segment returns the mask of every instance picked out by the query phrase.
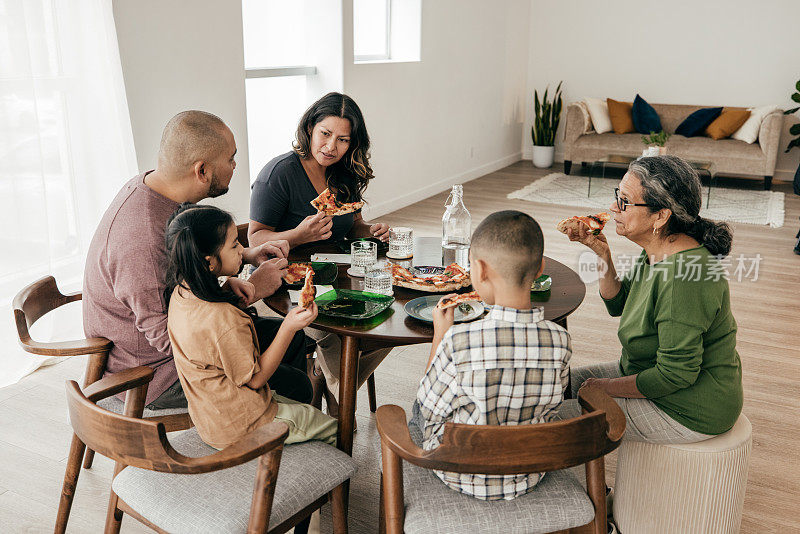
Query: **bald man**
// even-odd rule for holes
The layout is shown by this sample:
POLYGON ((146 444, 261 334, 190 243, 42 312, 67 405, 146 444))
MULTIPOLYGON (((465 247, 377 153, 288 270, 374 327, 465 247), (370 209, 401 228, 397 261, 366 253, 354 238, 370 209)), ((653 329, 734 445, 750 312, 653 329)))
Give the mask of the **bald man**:
MULTIPOLYGON (((157 169, 136 176, 124 185, 105 213, 94 235, 88 251, 83 284, 83 317, 85 334, 90 337, 105 337, 114 342, 105 372, 112 373, 144 364, 154 369, 154 377, 148 388, 146 404, 155 409, 186 407, 186 400, 178 379, 167 329, 167 319, 163 296, 166 259, 165 236, 167 220, 180 204, 219 196, 227 192, 235 167, 236 146, 233 134, 219 117, 202 111, 185 111, 172 118, 165 126, 159 149, 157 169)), ((289 246, 287 241, 275 241, 245 250, 244 261, 258 266, 249 279, 256 287, 255 300, 268 296, 281 286, 281 272, 285 267, 289 246)), ((305 337, 300 331, 292 342, 281 365, 270 380, 270 386, 280 394, 302 402, 310 402, 311 385, 305 371, 305 337)), ((281 320, 258 318, 255 324, 261 346, 267 346, 277 331, 281 320)), ((227 283, 232 290, 243 296, 239 280, 231 277, 227 283)))

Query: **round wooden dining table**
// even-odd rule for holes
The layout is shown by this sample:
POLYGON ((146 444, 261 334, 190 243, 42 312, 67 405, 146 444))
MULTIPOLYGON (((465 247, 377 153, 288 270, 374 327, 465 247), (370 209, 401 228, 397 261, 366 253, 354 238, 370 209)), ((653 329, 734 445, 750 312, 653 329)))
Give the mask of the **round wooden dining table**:
MULTIPOLYGON (((418 320, 406 314, 403 306, 411 300, 429 293, 395 287, 393 305, 377 317, 383 322, 347 320, 320 315, 310 326, 342 336, 340 366, 338 447, 348 454, 352 454, 353 435, 359 365, 359 352, 382 348, 431 342, 433 335, 432 324, 418 320)), ((566 319, 583 301, 586 289, 584 284, 573 270, 559 262, 545 257, 545 273, 552 277, 552 287, 547 293, 531 293, 533 304, 543 307, 545 318, 566 327, 566 319)), ((396 263, 418 266, 442 266, 442 251, 440 237, 417 237, 414 241, 414 258, 396 263)), ((344 252, 330 243, 293 248, 288 261, 309 261, 312 254, 340 253, 344 252)), ((287 290, 283 288, 264 300, 269 308, 281 315, 285 315, 293 307, 287 290)), ((338 264, 338 276, 333 285, 337 288, 363 290, 363 278, 347 275, 348 264, 338 264)))

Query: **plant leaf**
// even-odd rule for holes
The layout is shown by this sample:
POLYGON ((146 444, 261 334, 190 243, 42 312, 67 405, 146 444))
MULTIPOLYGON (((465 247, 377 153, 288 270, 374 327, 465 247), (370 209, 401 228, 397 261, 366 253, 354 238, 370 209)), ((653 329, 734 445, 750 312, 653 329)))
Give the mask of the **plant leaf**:
POLYGON ((798 80, 795 86, 797 91, 800 92, 800 80, 798 80))
POLYGON ((800 93, 794 93, 791 95, 791 99, 796 102, 800 103, 800 93))
POLYGON ((793 139, 788 145, 785 151, 785 152, 789 152, 793 147, 800 147, 800 137, 793 139))
POLYGON ((796 107, 785 111, 784 112, 785 115, 790 115, 800 110, 800 107, 796 107))
POLYGON ((795 135, 800 135, 800 123, 791 126, 789 130, 790 134, 795 135))

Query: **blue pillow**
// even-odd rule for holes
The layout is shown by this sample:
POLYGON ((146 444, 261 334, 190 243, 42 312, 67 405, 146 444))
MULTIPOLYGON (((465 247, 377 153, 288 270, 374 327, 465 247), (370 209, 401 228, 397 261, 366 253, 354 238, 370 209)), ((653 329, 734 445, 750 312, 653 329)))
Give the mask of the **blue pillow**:
POLYGON ((660 118, 653 107, 637 94, 633 103, 632 110, 632 119, 636 131, 642 134, 649 134, 652 132, 660 132, 662 129, 660 118))
POLYGON ((699 136, 704 132, 708 125, 716 119, 722 112, 722 107, 704 108, 691 113, 676 129, 675 133, 687 137, 699 136))

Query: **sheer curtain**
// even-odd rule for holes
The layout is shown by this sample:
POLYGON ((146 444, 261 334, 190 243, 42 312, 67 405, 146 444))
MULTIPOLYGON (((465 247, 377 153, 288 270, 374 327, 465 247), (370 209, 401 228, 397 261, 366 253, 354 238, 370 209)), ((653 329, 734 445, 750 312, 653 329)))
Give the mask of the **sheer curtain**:
MULTIPOLYGON (((44 363, 44 359, 22 352, 17 342, 10 301, 23 286, 47 274, 53 274, 63 292, 80 290, 86 251, 99 218, 123 182, 136 174, 136 162, 112 10, 111 0, 0 0, 0 314, 5 318, 0 321, 0 387, 12 384, 44 363)), ((37 322, 33 335, 39 340, 83 337, 79 302, 37 322)))

